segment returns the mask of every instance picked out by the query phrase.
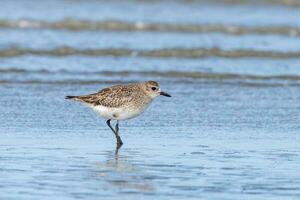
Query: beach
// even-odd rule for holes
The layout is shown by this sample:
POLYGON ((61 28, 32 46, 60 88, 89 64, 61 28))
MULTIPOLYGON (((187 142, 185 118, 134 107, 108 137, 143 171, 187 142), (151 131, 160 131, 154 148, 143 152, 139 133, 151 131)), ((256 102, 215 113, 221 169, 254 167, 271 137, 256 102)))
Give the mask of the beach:
POLYGON ((299 142, 300 56, 300 8, 296 2, 274 1, 253 2, 185 1, 115 1, 22 1, 15 3, 5 0, 0 9, 0 115, 1 138, 0 143, 0 199, 120 199, 169 199, 298 199, 300 195, 300 175, 299 171, 300 157, 299 142), (123 84, 153 80, 160 82, 162 90, 171 94, 172 98, 158 97, 142 116, 120 123, 120 132, 124 145, 117 152, 114 136, 103 119, 79 103, 64 99, 66 95, 77 95, 90 94, 115 84, 123 84))

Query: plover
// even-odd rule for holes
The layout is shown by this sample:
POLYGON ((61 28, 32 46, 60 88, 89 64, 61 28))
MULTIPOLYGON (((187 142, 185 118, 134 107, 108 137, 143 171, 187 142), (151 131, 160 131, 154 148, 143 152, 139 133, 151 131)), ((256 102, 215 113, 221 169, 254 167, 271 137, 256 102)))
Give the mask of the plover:
POLYGON ((89 107, 102 117, 107 120, 106 122, 109 127, 115 135, 117 142, 117 147, 120 147, 123 143, 119 134, 119 121, 124 120, 130 119, 138 116, 143 113, 155 97, 162 95, 168 97, 172 97, 168 93, 162 92, 158 83, 154 81, 146 81, 148 82, 141 83, 121 85, 116 85, 109 88, 105 88, 100 91, 96 93, 87 95, 79 96, 66 96, 66 99, 72 99, 80 102, 89 107), (115 130, 111 125, 111 120, 116 120, 115 130))

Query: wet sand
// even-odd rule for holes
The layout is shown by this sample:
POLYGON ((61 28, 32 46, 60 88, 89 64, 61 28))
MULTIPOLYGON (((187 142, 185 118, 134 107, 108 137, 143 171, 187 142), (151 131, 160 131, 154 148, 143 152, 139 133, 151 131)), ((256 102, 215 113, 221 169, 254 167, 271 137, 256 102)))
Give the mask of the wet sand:
POLYGON ((224 199, 273 199, 284 198, 291 199, 299 197, 300 178, 297 167, 300 161, 298 112, 293 105, 299 100, 299 87, 288 87, 283 89, 275 87, 263 87, 231 86, 213 83, 170 84, 162 81, 162 86, 174 96, 170 99, 162 97, 156 100, 147 112, 137 119, 121 123, 121 135, 125 144, 116 155, 115 148, 115 138, 103 120, 99 119, 93 112, 76 103, 67 101, 63 97, 71 92, 82 93, 95 90, 106 85, 75 85, 36 84, 23 85, 17 84, 1 85, 2 102, 0 119, 2 128, 0 147, 1 151, 1 198, 8 199, 12 198, 51 199, 55 197, 63 199, 85 198, 118 199, 120 194, 124 199, 167 199, 197 199, 201 198, 224 199))

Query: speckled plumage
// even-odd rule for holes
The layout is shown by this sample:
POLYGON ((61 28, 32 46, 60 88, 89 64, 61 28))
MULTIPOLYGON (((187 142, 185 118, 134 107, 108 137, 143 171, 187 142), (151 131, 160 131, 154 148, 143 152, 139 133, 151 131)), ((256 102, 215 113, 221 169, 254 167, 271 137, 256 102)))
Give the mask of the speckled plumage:
POLYGON ((170 95, 161 91, 158 83, 154 81, 146 81, 148 82, 133 84, 121 85, 117 85, 107 88, 105 88, 98 92, 93 94, 78 96, 66 96, 66 99, 72 99, 78 101, 91 108, 98 114, 103 118, 107 119, 107 125, 109 126, 116 136, 118 145, 122 145, 122 141, 118 133, 119 130, 118 123, 121 120, 125 120, 133 118, 143 113, 155 97, 159 95, 170 97, 170 95), (110 123, 112 119, 118 121, 114 130, 110 123))
POLYGON ((149 103, 152 99, 144 93, 139 84, 129 84, 127 85, 116 85, 109 88, 105 88, 100 91, 96 93, 87 95, 79 96, 74 97, 74 99, 81 101, 85 103, 90 104, 94 106, 98 106, 99 105, 112 108, 116 108, 124 106, 129 106, 132 104, 139 105, 137 104, 149 103))
POLYGON ((73 99, 79 101, 83 103, 87 106, 91 108, 97 113, 104 118, 108 119, 123 120, 129 119, 137 116, 143 112, 148 106, 151 102, 155 96, 157 96, 160 90, 158 82, 152 81, 148 81, 144 83, 131 84, 121 85, 117 85, 107 88, 105 88, 98 92, 93 94, 78 96, 67 96, 68 99, 73 99), (157 92, 150 91, 152 87, 157 88, 157 92))

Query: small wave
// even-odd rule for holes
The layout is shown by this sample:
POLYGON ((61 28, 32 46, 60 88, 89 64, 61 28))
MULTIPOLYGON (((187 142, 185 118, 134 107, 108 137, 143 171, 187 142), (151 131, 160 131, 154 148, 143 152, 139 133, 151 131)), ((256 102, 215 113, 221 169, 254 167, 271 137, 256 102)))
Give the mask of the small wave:
POLYGON ((244 74, 222 73, 210 73, 206 72, 186 71, 131 71, 127 70, 121 71, 98 71, 94 72, 78 71, 58 70, 60 71, 38 70, 31 70, 12 68, 7 68, 5 69, 0 69, 0 73, 6 73, 29 74, 47 74, 51 75, 55 74, 66 75, 79 75, 84 76, 95 75, 99 75, 107 77, 111 77, 115 76, 122 77, 134 76, 143 77, 151 77, 174 78, 180 78, 203 79, 227 80, 258 80, 262 81, 273 80, 296 81, 300 81, 300 75, 271 75, 267 76, 255 75, 244 74))
MULTIPOLYGON (((209 3, 213 3, 230 4, 237 5, 241 4, 245 4, 266 5, 271 4, 291 7, 300 6, 300 1, 298 0, 210 0, 209 3)), ((179 0, 180 2, 189 3, 208 3, 208 1, 204 0, 179 0)))
MULTIPOLYGON (((202 3, 209 4, 207 3, 222 4, 230 4, 235 5, 244 4, 266 5, 270 5, 275 4, 273 5, 289 6, 293 7, 298 6, 300 6, 300 1, 298 0, 241 0, 212 0, 208 1, 204 0, 179 0, 180 2, 189 3, 202 3)), ((149 0, 144 0, 147 1, 149 0)))
MULTIPOLYGON (((77 80, 73 79, 65 80, 13 80, 0 80, 0 84, 25 84, 32 85, 30 84, 37 85, 43 84, 50 85, 70 85, 74 84, 79 85, 84 85, 107 84, 111 85, 122 84, 127 84, 131 83, 144 81, 145 80, 131 78, 133 79, 127 79, 127 81, 121 80, 123 79, 115 80, 77 80)), ((206 80, 202 80, 201 82, 193 80, 181 79, 177 79, 169 80, 171 79, 163 80, 165 79, 160 79, 160 83, 165 82, 177 84, 218 84, 241 87, 263 88, 268 87, 300 87, 300 83, 294 82, 290 83, 274 82, 257 82, 237 81, 224 81, 206 80)))
POLYGON ((281 26, 257 27, 251 27, 236 25, 212 24, 178 24, 162 23, 140 22, 130 22, 113 20, 105 21, 97 21, 79 20, 67 19, 59 21, 53 22, 42 21, 34 20, 29 20, 23 19, 14 21, 8 20, 0 20, 0 28, 9 28, 32 29, 58 29, 56 30, 64 29, 72 31, 96 30, 111 31, 142 31, 165 32, 177 32, 198 33, 202 33, 217 32, 237 35, 248 34, 273 34, 293 36, 300 36, 300 28, 296 27, 281 26))
MULTIPOLYGON (((241 5, 246 4, 251 5, 277 5, 291 7, 300 6, 300 1, 298 0, 208 0, 210 1, 204 0, 175 0, 173 1, 185 4, 206 4, 204 5, 211 4, 218 4, 241 5)), ((153 0, 142 0, 152 4, 153 2, 153 0)), ((154 1, 155 2, 160 2, 165 0, 156 0, 158 1, 154 1)))
POLYGON ((4 49, 0 50, 0 57, 13 57, 26 55, 49 56, 68 56, 72 55, 91 56, 113 56, 118 57, 122 56, 139 57, 171 57, 192 58, 215 57, 237 58, 246 57, 271 58, 289 59, 290 58, 300 58, 300 52, 289 52, 267 51, 250 50, 244 49, 224 50, 217 48, 177 48, 162 49, 146 50, 122 49, 78 49, 70 47, 58 47, 60 48, 48 49, 32 49, 18 48, 4 49))
POLYGON ((118 84, 122 83, 123 84, 132 83, 132 81, 116 81, 110 80, 112 81, 102 80, 104 81, 100 80, 41 80, 35 79, 37 80, 0 80, 0 84, 78 84, 82 85, 101 84, 118 84))

